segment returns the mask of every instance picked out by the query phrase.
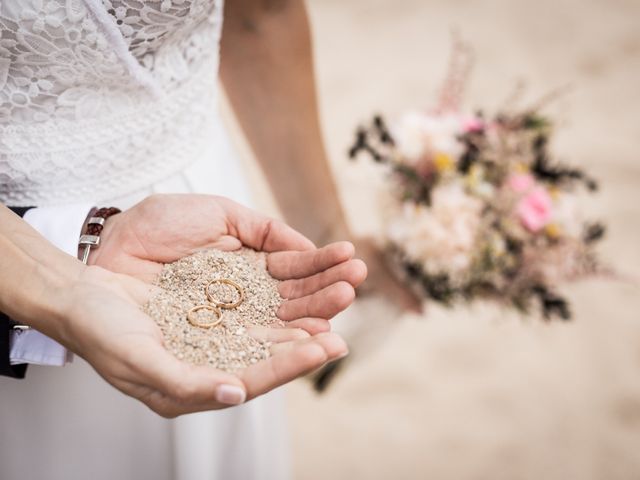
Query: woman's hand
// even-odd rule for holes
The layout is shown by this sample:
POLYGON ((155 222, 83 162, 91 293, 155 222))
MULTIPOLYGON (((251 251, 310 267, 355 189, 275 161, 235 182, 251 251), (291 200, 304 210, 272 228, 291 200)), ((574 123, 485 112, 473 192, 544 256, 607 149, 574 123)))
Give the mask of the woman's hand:
POLYGON ((226 373, 209 366, 195 366, 179 361, 163 347, 162 334, 153 320, 142 312, 140 307, 147 301, 155 288, 139 280, 94 266, 85 268, 65 294, 69 296, 68 310, 64 312, 62 326, 55 334, 56 339, 88 361, 105 380, 124 393, 138 399, 162 416, 171 417, 190 412, 223 408, 244 402, 320 367, 327 362, 346 355, 348 347, 340 337, 332 333, 324 333, 312 336, 298 329, 255 330, 254 335, 272 341, 272 356, 234 375, 226 373))
POLYGON ((317 250, 310 240, 281 222, 268 218, 225 198, 206 195, 157 195, 148 198, 126 211, 108 219, 102 234, 101 245, 90 257, 90 263, 118 273, 123 273, 151 282, 162 268, 162 264, 172 262, 203 248, 215 248, 228 251, 245 246, 268 253, 267 264, 270 274, 281 281, 280 292, 285 300, 277 315, 292 327, 301 328, 312 334, 329 331, 328 320, 351 304, 355 296, 354 288, 363 282, 367 273, 365 264, 360 260, 353 259, 354 247, 348 242, 338 242, 317 250))

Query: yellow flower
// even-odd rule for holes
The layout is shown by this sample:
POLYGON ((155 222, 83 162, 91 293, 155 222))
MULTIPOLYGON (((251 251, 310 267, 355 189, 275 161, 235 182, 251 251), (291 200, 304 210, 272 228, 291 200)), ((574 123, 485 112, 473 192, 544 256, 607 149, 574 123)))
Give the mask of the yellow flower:
POLYGON ((444 173, 453 169, 454 163, 451 157, 445 153, 439 152, 435 154, 434 163, 436 168, 439 173, 444 173))
POLYGON ((483 169, 476 164, 471 166, 465 179, 467 187, 472 190, 475 190, 481 182, 483 178, 483 169))
POLYGON ((548 186, 548 191, 553 200, 557 200, 559 199, 561 192, 561 190, 556 186, 550 186, 549 188, 548 186))
POLYGON ((554 239, 556 239, 560 237, 562 233, 562 230, 560 226, 554 223, 551 223, 545 226, 545 232, 548 237, 554 239))
POLYGON ((529 173, 529 168, 526 164, 522 163, 517 163, 514 167, 514 172, 522 174, 529 173))

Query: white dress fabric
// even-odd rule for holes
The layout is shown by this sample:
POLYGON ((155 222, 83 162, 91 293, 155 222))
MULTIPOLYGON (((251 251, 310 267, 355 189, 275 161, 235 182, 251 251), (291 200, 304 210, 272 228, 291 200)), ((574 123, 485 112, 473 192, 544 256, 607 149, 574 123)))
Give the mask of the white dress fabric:
MULTIPOLYGON (((223 195, 248 205, 250 194, 216 110, 217 70, 223 6, 221 0, 0 0, 0 202, 10 205, 64 206, 86 203, 127 208, 151 193, 197 192, 223 195)), ((0 477, 4 480, 56 479, 253 480, 286 480, 290 476, 285 417, 280 392, 274 392, 239 407, 166 420, 107 385, 83 360, 79 359, 63 368, 31 366, 25 380, 0 379, 0 477)))

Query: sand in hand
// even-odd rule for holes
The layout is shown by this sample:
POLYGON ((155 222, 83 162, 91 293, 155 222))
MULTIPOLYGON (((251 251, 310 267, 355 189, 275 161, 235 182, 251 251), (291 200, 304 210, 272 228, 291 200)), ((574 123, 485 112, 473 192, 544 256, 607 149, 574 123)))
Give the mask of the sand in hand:
MULTIPOLYGON (((267 271, 265 254, 248 249, 226 252, 211 249, 199 252, 164 267, 156 282, 162 290, 144 306, 144 311, 156 321, 163 334, 166 348, 183 361, 198 365, 209 364, 217 368, 231 372, 239 370, 268 357, 270 342, 251 336, 252 327, 279 326, 283 325, 276 315, 277 309, 283 301, 278 292, 278 282, 267 271), (213 305, 211 300, 223 303, 233 303, 239 299, 239 293, 233 286, 222 283, 209 284, 210 298, 206 294, 207 285, 215 279, 229 279, 243 289, 244 298, 236 308, 220 308, 221 320, 215 327, 207 328, 195 326, 186 318, 189 310, 199 305, 213 305)), ((215 323, 216 313, 208 307, 192 313, 195 323, 215 323)))

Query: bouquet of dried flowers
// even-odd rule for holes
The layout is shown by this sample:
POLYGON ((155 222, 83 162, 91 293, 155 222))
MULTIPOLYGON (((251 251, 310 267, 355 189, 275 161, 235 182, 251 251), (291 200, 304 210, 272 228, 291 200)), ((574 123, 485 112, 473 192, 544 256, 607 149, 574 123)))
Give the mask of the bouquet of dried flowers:
POLYGON ((556 291, 559 283, 595 273, 601 269, 593 248, 606 232, 603 224, 583 219, 578 202, 578 191, 596 192, 597 183, 581 169, 565 166, 555 161, 549 147, 549 140, 553 130, 552 122, 535 108, 486 116, 482 113, 466 114, 458 108, 460 93, 468 75, 470 51, 458 42, 438 107, 430 111, 410 111, 388 126, 382 116, 375 116, 370 125, 359 128, 350 155, 351 159, 365 153, 374 161, 387 167, 394 205, 386 221, 386 244, 395 264, 408 284, 429 298, 448 305, 480 298, 499 301, 525 312, 538 308, 545 318, 570 319, 569 303, 556 291))

